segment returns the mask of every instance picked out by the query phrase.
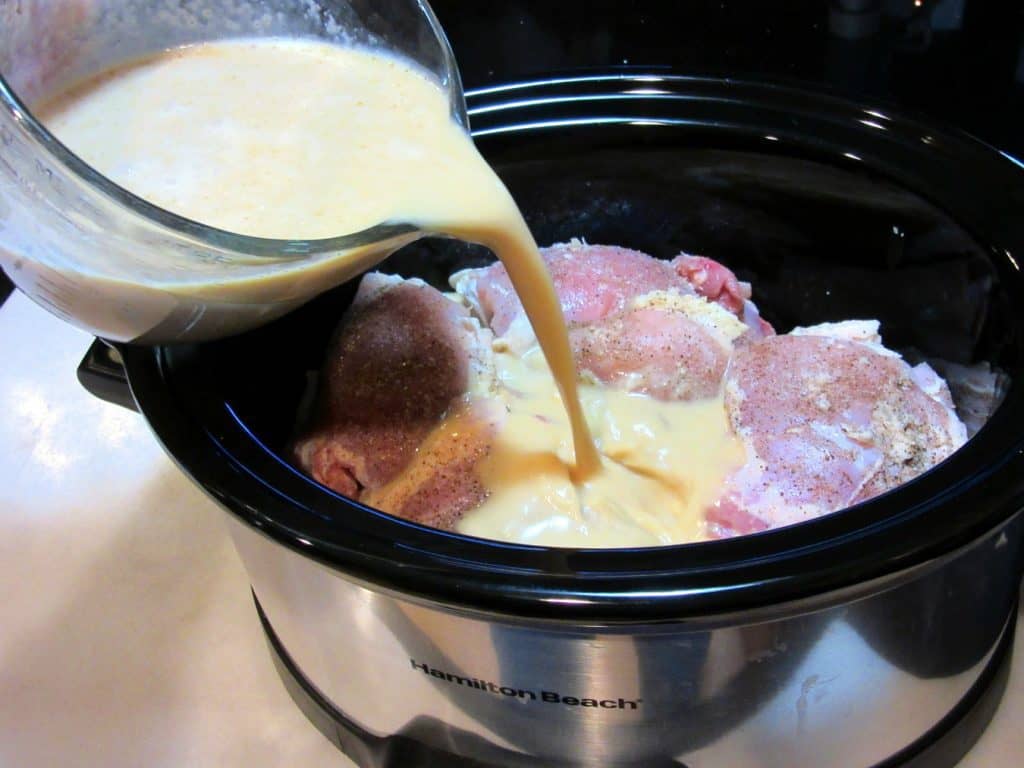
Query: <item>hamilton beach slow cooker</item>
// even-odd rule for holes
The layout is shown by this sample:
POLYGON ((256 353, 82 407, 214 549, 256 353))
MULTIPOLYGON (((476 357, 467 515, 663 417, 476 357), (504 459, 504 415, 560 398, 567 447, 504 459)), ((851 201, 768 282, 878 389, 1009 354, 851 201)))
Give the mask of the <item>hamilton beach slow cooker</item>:
MULTIPOLYGON (((681 250, 712 256, 754 284, 757 304, 778 329, 856 316, 880 319, 885 343, 913 358, 992 366, 1004 383, 998 408, 978 434, 942 465, 886 495, 813 522, 730 540, 651 549, 566 550, 484 541, 410 524, 336 495, 290 466, 284 451, 331 332, 356 287, 346 284, 264 328, 218 342, 160 347, 96 345, 79 371, 88 388, 110 399, 132 400, 173 458, 222 508, 247 571, 270 648, 287 687, 315 724, 360 766, 686 766, 690 768, 951 766, 988 723, 1006 680, 1021 570, 1024 440, 1022 280, 1024 173, 1012 159, 966 136, 891 110, 779 85, 686 77, 654 70, 542 79, 485 88, 467 94, 476 143, 511 189, 541 245, 579 237, 671 257, 681 250)), ((486 250, 433 238, 405 247, 380 268, 442 285, 453 270, 491 260, 486 250)))

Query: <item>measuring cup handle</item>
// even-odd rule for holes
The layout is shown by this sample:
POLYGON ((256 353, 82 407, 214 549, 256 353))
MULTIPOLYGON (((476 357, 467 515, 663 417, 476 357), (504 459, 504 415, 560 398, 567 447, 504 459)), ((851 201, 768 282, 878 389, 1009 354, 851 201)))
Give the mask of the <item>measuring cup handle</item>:
POLYGON ((138 411, 136 403, 130 389, 126 373, 116 346, 97 338, 93 343, 77 368, 77 377, 80 383, 88 392, 102 400, 133 410, 138 411))

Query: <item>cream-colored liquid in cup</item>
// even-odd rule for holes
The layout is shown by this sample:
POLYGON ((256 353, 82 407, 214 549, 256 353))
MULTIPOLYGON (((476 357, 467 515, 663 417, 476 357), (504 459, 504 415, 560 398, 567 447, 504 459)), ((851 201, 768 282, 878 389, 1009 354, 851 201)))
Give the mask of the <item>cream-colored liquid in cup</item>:
MULTIPOLYGON (((178 214, 230 232, 277 239, 320 239, 359 231, 391 220, 487 245, 504 261, 555 375, 572 422, 578 472, 584 477, 596 470, 600 462, 580 410, 573 363, 558 301, 531 235, 510 195, 451 116, 447 93, 423 73, 399 59, 359 49, 299 40, 248 40, 187 47, 126 66, 84 84, 37 110, 52 132, 94 168, 139 196, 178 214)), ((282 292, 292 291, 297 269, 310 296, 339 282, 347 264, 364 268, 366 254, 361 252, 285 269, 224 267, 210 288, 218 295, 257 291, 272 297, 279 282, 282 292)))
MULTIPOLYGON (((509 445, 505 463, 493 461, 484 468, 492 501, 467 527, 473 534, 508 539, 510 518, 533 521, 520 527, 521 538, 591 546, 666 542, 664 535, 623 536, 618 525, 596 525, 578 517, 607 510, 613 519, 667 514, 673 492, 696 497, 653 465, 627 471, 628 462, 601 461, 579 400, 576 373, 558 300, 532 237, 509 193, 451 116, 447 94, 428 75, 398 59, 364 50, 308 41, 273 39, 221 42, 183 48, 128 65, 87 82, 35 110, 54 134, 94 168, 139 196, 180 215, 229 232, 278 239, 319 239, 357 232, 382 222, 407 222, 424 231, 443 233, 488 246, 501 258, 524 305, 554 377, 529 378, 536 395, 523 411, 565 408, 545 434, 562 468, 560 477, 592 501, 559 506, 556 516, 576 518, 575 535, 533 536, 526 530, 544 530, 542 505, 523 500, 521 471, 516 468, 515 446, 536 438, 526 421, 509 420, 509 432, 497 448, 509 445)), ((254 303, 308 298, 359 273, 385 254, 364 250, 283 264, 228 264, 212 272, 180 270, 148 280, 162 291, 208 294, 212 299, 254 303)), ((685 407, 659 414, 648 399, 631 401, 617 393, 605 397, 622 401, 612 410, 619 426, 637 424, 671 443, 688 429, 712 430, 714 448, 691 484, 717 483, 738 457, 719 401, 687 421, 685 407)), ((95 284, 132 283, 133 264, 107 264, 95 284)), ((698 537, 699 521, 688 504, 686 532, 671 534, 675 540, 698 537)), ((547 529, 564 531, 567 525, 553 522, 547 529)), ((657 521, 639 527, 654 530, 657 521)))

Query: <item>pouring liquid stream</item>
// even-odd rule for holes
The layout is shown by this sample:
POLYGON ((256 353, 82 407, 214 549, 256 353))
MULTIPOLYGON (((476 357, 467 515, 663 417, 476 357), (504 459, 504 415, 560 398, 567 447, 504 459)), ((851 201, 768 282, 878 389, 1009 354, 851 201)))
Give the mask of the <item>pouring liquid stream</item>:
MULTIPOLYGON (((362 50, 306 41, 272 39, 221 42, 178 49, 115 69, 83 83, 34 109, 51 131, 89 164, 137 195, 178 214, 230 232, 268 238, 314 240, 362 230, 387 221, 411 223, 422 231, 454 236, 490 247, 506 266, 558 386, 570 422, 575 453, 574 482, 581 483, 599 471, 602 463, 580 404, 575 367, 558 298, 533 239, 513 199, 451 114, 447 95, 433 80, 399 59, 362 50), (260 85, 260 100, 240 86, 239 74, 260 85), (284 102, 289 109, 266 108, 284 102)), ((232 264, 192 274, 181 263, 154 287, 170 292, 202 291, 218 299, 250 303, 302 292, 307 299, 356 275, 387 254, 370 247, 315 260, 269 264, 232 264)), ((132 263, 105 264, 107 275, 82 273, 76 279, 92 281, 103 295, 134 289, 132 263)))
POLYGON ((456 225, 439 225, 445 233, 485 245, 497 254, 508 271, 509 277, 536 334, 539 344, 559 390, 570 423, 576 463, 570 469, 571 478, 578 485, 593 477, 602 467, 602 460, 585 417, 580 398, 576 368, 561 307, 553 284, 540 256, 536 245, 510 195, 509 206, 499 225, 492 229, 478 230, 456 225))

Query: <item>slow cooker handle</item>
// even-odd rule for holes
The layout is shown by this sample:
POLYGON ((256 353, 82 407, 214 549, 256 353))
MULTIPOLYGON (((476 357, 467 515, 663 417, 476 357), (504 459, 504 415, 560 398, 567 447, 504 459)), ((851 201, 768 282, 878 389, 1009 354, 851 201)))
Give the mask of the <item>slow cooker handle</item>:
POLYGON ((133 410, 138 410, 130 389, 126 373, 122 363, 120 354, 115 346, 98 338, 93 343, 77 368, 77 377, 80 383, 88 392, 102 400, 133 410))

